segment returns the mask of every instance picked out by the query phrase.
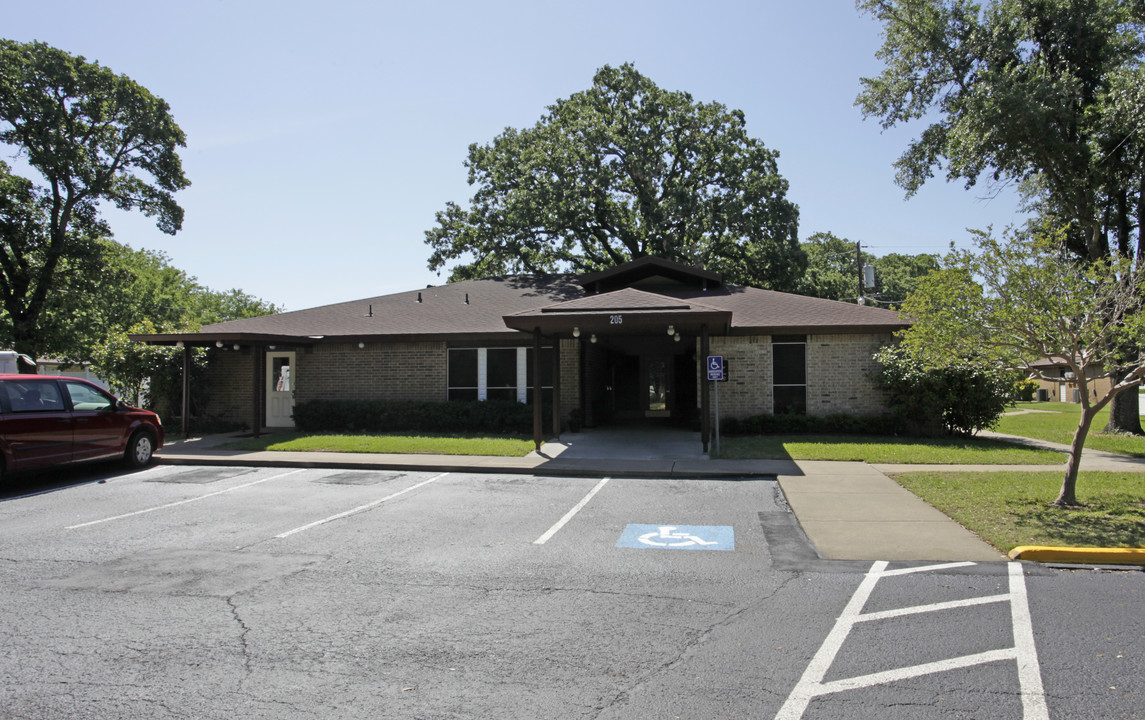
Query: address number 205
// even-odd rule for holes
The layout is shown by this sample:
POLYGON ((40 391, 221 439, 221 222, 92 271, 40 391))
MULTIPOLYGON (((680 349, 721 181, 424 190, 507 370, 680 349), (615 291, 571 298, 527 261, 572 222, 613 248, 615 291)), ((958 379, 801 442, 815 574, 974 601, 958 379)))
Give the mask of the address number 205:
POLYGON ((614 314, 609 316, 610 325, 619 325, 623 324, 623 315, 618 314, 614 314))

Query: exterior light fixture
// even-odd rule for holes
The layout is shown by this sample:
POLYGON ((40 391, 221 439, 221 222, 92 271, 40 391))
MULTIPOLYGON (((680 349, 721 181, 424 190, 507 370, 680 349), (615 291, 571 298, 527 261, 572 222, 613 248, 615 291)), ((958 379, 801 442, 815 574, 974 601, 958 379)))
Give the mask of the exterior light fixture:
POLYGON ((225 345, 223 343, 220 339, 219 341, 216 341, 216 347, 221 348, 225 345))
POLYGON ((360 349, 364 349, 365 347, 365 343, 360 341, 358 344, 358 348, 360 349))
POLYGON ((596 343, 597 341, 597 336, 593 333, 590 338, 590 342, 592 343, 596 343))
POLYGON ((676 333, 673 325, 671 324, 670 324, 667 329, 667 334, 670 336, 674 336, 676 333))
POLYGON ((240 345, 237 343, 236 342, 233 346, 233 348, 236 352, 237 351, 240 349, 240 345))
POLYGON ((572 336, 575 338, 579 338, 581 333, 580 334, 580 330, 578 326, 577 326, 573 328, 572 332, 572 336))
POLYGON ((175 347, 181 349, 185 346, 183 341, 178 341, 175 343, 175 347))
POLYGON ((674 333, 674 341, 676 342, 680 342, 681 340, 681 336, 679 332, 674 333))
POLYGON ((267 350, 274 351, 276 350, 276 345, 269 345, 267 350))

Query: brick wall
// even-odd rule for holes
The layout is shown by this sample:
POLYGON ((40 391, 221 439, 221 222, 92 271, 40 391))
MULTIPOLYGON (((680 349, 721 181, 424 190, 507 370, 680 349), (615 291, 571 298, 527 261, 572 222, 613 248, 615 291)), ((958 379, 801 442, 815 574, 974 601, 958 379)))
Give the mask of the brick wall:
POLYGON ((850 414, 877 414, 886 410, 886 396, 876 387, 874 378, 879 366, 872 356, 882 347, 891 343, 891 334, 841 335, 808 335, 807 340, 807 412, 811 415, 850 414))
MULTIPOLYGON (((296 402, 318 399, 411 400, 444 401, 447 395, 447 351, 445 342, 369 343, 363 349, 354 344, 317 345, 311 352, 297 351, 295 372, 296 402)), ((885 399, 872 380, 878 364, 871 358, 878 348, 892 341, 890 334, 880 335, 812 335, 807 337, 807 413, 817 416, 837 413, 872 414, 885 410, 885 399)), ((721 417, 742 417, 773 412, 771 337, 765 336, 711 337, 711 354, 724 356, 729 366, 729 381, 719 385, 721 417)), ((212 350, 208 370, 208 416, 250 425, 251 411, 251 353, 212 350)), ((562 339, 561 344, 561 412, 563 417, 580 404, 580 341, 562 339)), ((603 359, 603 353, 589 347, 588 361, 590 380, 604 381, 599 372, 592 372, 592 367, 603 359)), ((703 374, 702 361, 696 371, 703 374)))
MULTIPOLYGON (((873 377, 879 365, 871 358, 878 349, 892 341, 890 334, 807 335, 806 352, 807 374, 807 411, 809 415, 850 414, 875 414, 886 410, 885 398, 875 385, 873 377)), ((720 417, 746 417, 773 412, 771 337, 765 336, 731 336, 710 338, 710 352, 714 355, 723 355, 729 369, 729 381, 720 384, 720 417)))
POLYGON ((579 340, 563 339, 559 341, 560 363, 560 411, 561 417, 567 419, 570 412, 580 406, 580 357, 579 340))
MULTIPOLYGON (((772 350, 769 336, 721 336, 709 338, 710 355, 722 355, 725 359, 728 380, 719 384, 720 417, 745 417, 762 414, 769 414, 773 411, 772 396, 772 350)), ((707 382, 704 358, 699 358, 700 381, 707 382)), ((714 392, 712 393, 712 404, 714 412, 714 392)))
POLYGON ((252 417, 253 392, 251 386, 253 374, 252 356, 248 347, 247 352, 211 348, 208 354, 206 378, 206 414, 209 418, 244 424, 249 428, 252 417))
POLYGON ((295 383, 295 401, 300 403, 318 399, 361 400, 402 400, 445 401, 447 393, 447 352, 445 342, 368 343, 361 349, 356 343, 321 345, 315 346, 312 352, 297 352, 295 383))

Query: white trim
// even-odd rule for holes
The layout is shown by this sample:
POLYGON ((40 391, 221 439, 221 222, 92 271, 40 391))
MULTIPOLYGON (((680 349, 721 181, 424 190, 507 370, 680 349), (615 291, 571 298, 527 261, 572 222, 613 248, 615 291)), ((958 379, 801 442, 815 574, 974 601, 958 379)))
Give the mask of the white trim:
POLYGON ((487 348, 477 348, 477 371, 478 393, 478 400, 483 401, 487 399, 488 386, 487 371, 488 365, 487 348))
POLYGON ((528 348, 522 347, 517 347, 517 361, 516 365, 517 373, 517 401, 522 404, 527 403, 528 385, 528 363, 527 358, 528 352, 528 348))

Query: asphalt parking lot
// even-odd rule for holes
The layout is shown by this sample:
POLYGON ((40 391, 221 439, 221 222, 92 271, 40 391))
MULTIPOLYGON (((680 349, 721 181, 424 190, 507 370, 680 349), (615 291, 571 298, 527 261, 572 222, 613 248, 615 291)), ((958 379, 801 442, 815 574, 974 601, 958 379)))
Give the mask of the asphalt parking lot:
POLYGON ((356 470, 162 466, 132 473, 90 470, 61 485, 43 480, 22 485, 0 502, 1 716, 8 718, 370 718, 1058 717, 1142 718, 1142 572, 1087 575, 1006 563, 922 566, 817 561, 800 537, 775 481, 576 478, 356 470), (1043 689, 1030 690, 1030 662, 1043 689))

